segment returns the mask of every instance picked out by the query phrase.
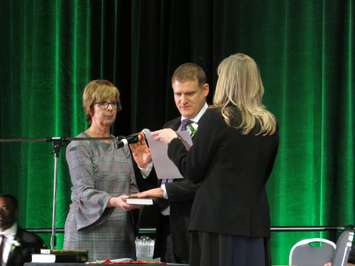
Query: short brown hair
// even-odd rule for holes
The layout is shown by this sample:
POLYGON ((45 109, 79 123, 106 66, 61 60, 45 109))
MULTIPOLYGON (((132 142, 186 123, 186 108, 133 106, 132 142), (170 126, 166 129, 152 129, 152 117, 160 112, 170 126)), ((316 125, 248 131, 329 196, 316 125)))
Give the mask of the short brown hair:
POLYGON ((182 82, 187 81, 192 81, 197 80, 200 86, 204 85, 207 81, 207 78, 205 73, 203 69, 198 65, 194 63, 185 63, 181 65, 174 71, 174 72, 172 76, 171 82, 178 81, 182 82))
POLYGON ((119 99, 119 91, 115 85, 111 82, 107 80, 92 80, 85 86, 83 94, 83 106, 85 114, 86 114, 87 120, 90 124, 91 118, 90 113, 92 108, 95 103, 109 100, 113 98, 117 100, 118 104, 120 102, 119 99))

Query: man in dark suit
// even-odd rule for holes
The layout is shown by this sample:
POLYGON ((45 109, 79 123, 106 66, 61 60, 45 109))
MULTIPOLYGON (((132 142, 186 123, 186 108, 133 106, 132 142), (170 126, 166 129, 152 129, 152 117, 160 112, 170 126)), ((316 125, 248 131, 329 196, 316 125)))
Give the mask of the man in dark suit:
POLYGON ((42 239, 35 235, 18 227, 16 220, 17 220, 17 216, 18 206, 16 198, 10 195, 2 194, 0 197, 0 255, 1 261, 3 266, 22 266, 26 262, 31 262, 31 253, 38 253, 40 249, 44 247, 42 239))
MULTIPOLYGON (((188 263, 189 259, 189 251, 190 245, 188 229, 191 208, 195 193, 199 185, 192 182, 186 179, 172 180, 168 177, 164 177, 159 188, 153 189, 140 193, 140 197, 151 197, 160 198, 157 202, 160 212, 159 224, 157 226, 157 233, 155 251, 155 257, 161 257, 162 261, 181 263, 188 263)), ((209 86, 207 83, 206 75, 202 68, 196 64, 192 63, 186 63, 179 66, 174 72, 171 78, 175 104, 181 115, 181 116, 165 123, 164 127, 179 131, 187 130, 193 136, 198 128, 198 122, 208 107, 206 102, 206 98, 209 92, 209 86)))

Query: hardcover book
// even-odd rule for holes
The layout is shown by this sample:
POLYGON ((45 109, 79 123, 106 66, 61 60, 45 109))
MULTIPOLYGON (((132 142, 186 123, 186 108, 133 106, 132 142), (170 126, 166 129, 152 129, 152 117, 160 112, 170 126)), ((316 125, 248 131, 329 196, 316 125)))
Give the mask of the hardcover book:
POLYGON ((125 201, 129 204, 136 205, 153 205, 153 200, 150 198, 129 198, 125 201))
POLYGON ((32 254, 32 262, 39 263, 44 263, 63 262, 74 262, 83 263, 88 261, 88 251, 84 250, 59 250, 41 249, 41 253, 39 254, 32 254))

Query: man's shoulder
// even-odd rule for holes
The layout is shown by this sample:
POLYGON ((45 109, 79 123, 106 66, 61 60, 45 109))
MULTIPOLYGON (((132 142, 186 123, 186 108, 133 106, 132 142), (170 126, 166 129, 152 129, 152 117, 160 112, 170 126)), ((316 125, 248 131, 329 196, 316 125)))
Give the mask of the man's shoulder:
POLYGON ((220 108, 216 107, 209 107, 204 114, 201 119, 202 120, 212 121, 217 122, 224 122, 223 117, 221 113, 220 108))
POLYGON ((181 122, 181 117, 179 117, 181 116, 177 117, 173 119, 166 122, 163 126, 163 128, 170 128, 177 129, 179 126, 181 122))
POLYGON ((34 244, 43 245, 43 241, 40 237, 33 233, 29 231, 25 230, 21 228, 18 228, 17 237, 23 243, 34 244))

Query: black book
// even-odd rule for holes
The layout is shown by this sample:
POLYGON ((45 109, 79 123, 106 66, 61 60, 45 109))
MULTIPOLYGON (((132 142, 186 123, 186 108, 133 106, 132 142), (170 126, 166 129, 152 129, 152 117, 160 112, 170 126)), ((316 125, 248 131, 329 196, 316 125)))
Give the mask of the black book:
POLYGON ((66 262, 83 263, 88 261, 88 251, 84 250, 57 250, 41 249, 41 253, 39 254, 32 254, 32 262, 35 263, 45 263, 62 262, 66 262))

